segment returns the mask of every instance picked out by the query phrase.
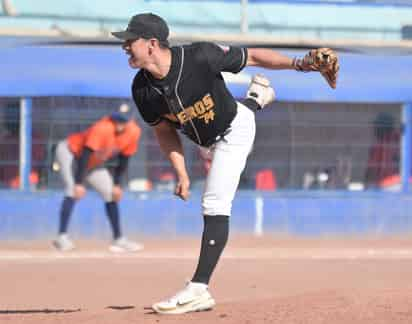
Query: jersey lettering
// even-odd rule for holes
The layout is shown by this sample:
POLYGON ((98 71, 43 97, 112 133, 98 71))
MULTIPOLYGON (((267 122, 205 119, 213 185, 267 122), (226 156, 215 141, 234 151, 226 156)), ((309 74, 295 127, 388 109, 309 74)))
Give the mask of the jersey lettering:
POLYGON ((211 119, 213 122, 215 114, 213 110, 211 110, 209 111, 205 114, 199 117, 200 119, 204 119, 205 124, 208 124, 211 119))
POLYGON ((213 99, 210 94, 206 94, 201 100, 195 102, 193 105, 186 108, 181 112, 176 115, 178 119, 181 124, 185 124, 187 122, 196 118, 204 121, 207 125, 211 119, 213 120, 215 114, 213 110, 215 105, 213 99))

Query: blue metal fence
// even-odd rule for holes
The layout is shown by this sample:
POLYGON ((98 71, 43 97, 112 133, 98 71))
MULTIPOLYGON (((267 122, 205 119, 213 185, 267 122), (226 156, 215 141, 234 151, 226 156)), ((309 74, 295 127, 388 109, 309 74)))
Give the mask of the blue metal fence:
MULTIPOLYGON (((408 234, 412 233, 412 215, 408 211, 412 210, 412 200, 410 195, 373 192, 358 194, 343 192, 308 192, 304 193, 288 192, 273 194, 256 194, 256 192, 239 192, 234 202, 231 220, 231 234, 244 233, 252 235, 271 235, 280 234, 284 235, 317 237, 344 236, 375 236, 408 234)), ((195 191, 188 202, 183 202, 173 197, 171 193, 163 194, 156 193, 128 194, 120 204, 121 220, 125 234, 129 236, 152 236, 173 237, 183 235, 196 235, 201 232, 202 220, 200 205, 200 192, 195 191)), ((50 192, 38 193, 12 193, 8 191, 0 191, 0 200, 2 204, 2 211, 0 217, 0 240, 15 239, 50 239, 56 235, 58 223, 58 213, 63 194, 50 192)), ((73 237, 110 239, 110 232, 102 201, 95 193, 91 193, 78 203, 75 208, 69 230, 73 237)))

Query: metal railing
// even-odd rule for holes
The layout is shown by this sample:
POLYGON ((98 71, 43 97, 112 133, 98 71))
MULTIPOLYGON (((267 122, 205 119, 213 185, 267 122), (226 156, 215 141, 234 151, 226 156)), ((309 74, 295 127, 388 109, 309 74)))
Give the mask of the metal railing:
MULTIPOLYGON (((241 179, 241 188, 294 189, 314 189, 345 190, 354 185, 365 189, 381 187, 384 178, 393 175, 400 176, 401 150, 403 144, 400 137, 401 127, 401 105, 276 103, 272 107, 257 114, 257 133, 254 148, 241 179)), ((53 170, 54 148, 57 143, 71 133, 83 130, 99 118, 113 110, 123 100, 114 98, 110 99, 75 97, 43 98, 33 98, 32 125, 32 168, 38 175, 37 189, 48 189, 61 188, 62 184, 59 175, 53 170)), ((161 188, 173 181, 173 171, 169 163, 162 155, 151 129, 137 116, 143 131, 139 152, 131 160, 127 176, 128 180, 143 179, 153 184, 153 188, 161 188)), ((3 187, 12 187, 11 182, 18 174, 19 165, 18 152, 18 119, 7 116, 4 105, 0 110, 0 126, 2 130, 9 129, 14 130, 15 140, 11 142, 12 134, 0 135, 0 181, 3 187)), ((206 165, 197 146, 184 140, 187 166, 195 186, 202 184, 207 173, 206 165)))

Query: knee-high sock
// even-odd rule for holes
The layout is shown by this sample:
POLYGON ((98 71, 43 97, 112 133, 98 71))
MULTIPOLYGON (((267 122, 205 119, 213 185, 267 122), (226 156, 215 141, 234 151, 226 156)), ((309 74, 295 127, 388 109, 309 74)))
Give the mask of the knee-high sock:
POLYGON ((121 237, 120 223, 119 214, 119 210, 117 202, 106 202, 105 205, 106 211, 112 230, 114 239, 117 239, 121 237))
POLYGON ((59 230, 59 234, 63 234, 67 233, 68 226, 71 214, 75 203, 75 199, 71 197, 65 196, 61 205, 60 216, 59 230))
POLYGON ((229 228, 229 217, 222 215, 211 216, 205 215, 204 218, 204 229, 202 237, 201 248, 197 269, 192 279, 192 282, 198 282, 208 284, 211 276, 217 264, 221 254, 228 240, 229 228))
POLYGON ((258 111, 259 110, 263 108, 253 99, 249 98, 248 98, 244 100, 243 99, 243 104, 254 112, 258 111))

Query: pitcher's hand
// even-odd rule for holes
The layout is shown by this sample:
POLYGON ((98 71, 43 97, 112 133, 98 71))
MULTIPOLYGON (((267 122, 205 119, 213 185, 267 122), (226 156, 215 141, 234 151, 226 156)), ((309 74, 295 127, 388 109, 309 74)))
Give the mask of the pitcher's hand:
POLYGON ((76 184, 74 188, 74 197, 77 201, 78 200, 82 198, 83 198, 86 192, 86 191, 85 187, 81 184, 76 184))
POLYGON ((114 202, 117 202, 121 200, 123 193, 122 188, 119 186, 115 185, 113 188, 112 197, 114 202))
POLYGON ((190 189, 190 182, 189 178, 185 177, 178 179, 178 181, 175 188, 175 195, 186 201, 189 198, 190 194, 189 187, 190 189))

